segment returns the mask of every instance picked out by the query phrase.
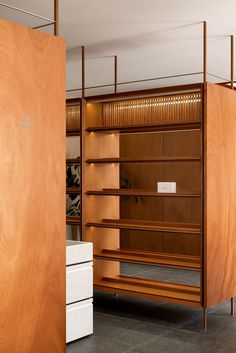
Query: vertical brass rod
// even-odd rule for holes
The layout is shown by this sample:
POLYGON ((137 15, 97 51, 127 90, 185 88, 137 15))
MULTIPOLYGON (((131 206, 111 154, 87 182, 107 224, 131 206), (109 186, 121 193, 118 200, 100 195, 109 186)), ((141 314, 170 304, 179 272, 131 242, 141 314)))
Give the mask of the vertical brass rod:
POLYGON ((207 308, 203 308, 203 324, 204 330, 207 330, 208 326, 207 317, 207 308))
POLYGON ((117 63, 117 57, 115 54, 114 59, 114 93, 117 93, 117 72, 118 68, 117 63))
POLYGON ((234 316, 234 297, 232 297, 231 300, 231 316, 234 316))
POLYGON ((230 36, 231 42, 231 60, 230 58, 231 62, 231 88, 234 89, 234 35, 232 35, 230 36))
POLYGON ((207 79, 207 22, 205 21, 203 21, 203 82, 206 83, 207 79))
POLYGON ((59 0, 54 0, 54 35, 57 36, 59 35, 59 0))
POLYGON ((85 49, 83 45, 81 48, 82 65, 82 98, 86 97, 85 96, 85 49))

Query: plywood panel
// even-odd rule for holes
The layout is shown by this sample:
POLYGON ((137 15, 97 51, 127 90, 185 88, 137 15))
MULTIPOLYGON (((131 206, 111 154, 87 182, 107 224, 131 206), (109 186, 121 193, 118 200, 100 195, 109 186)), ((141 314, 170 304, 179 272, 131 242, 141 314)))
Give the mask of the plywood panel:
MULTIPOLYGON (((88 126, 98 124, 101 117, 102 108, 101 104, 95 104, 87 103, 83 99, 82 130, 83 135, 82 140, 83 145, 82 152, 82 202, 83 206, 82 215, 82 232, 84 241, 93 241, 94 251, 100 251, 104 248, 108 248, 115 249, 119 248, 119 237, 120 231, 117 229, 100 229, 92 227, 87 227, 86 223, 90 221, 100 221, 104 218, 119 218, 120 211, 119 206, 119 197, 111 197, 89 196, 85 194, 87 190, 97 189, 98 190, 106 187, 115 188, 119 188, 119 165, 115 164, 89 164, 84 161, 89 158, 97 158, 105 156, 119 157, 119 135, 103 134, 89 133, 84 129, 88 126)), ((104 275, 115 276, 119 274, 119 265, 117 262, 103 261, 96 260, 94 264, 94 280, 101 279, 104 275)))
MULTIPOLYGON (((159 133, 143 133, 145 134, 124 135, 120 136, 120 157, 154 157, 163 155, 163 134, 159 133)), ((156 189, 157 185, 157 181, 163 179, 163 165, 158 164, 138 165, 127 165, 120 165, 121 187, 123 187, 128 183, 132 188, 141 189, 156 189)), ((163 220, 163 199, 139 197, 120 197, 120 210, 121 218, 158 220, 163 220)), ((155 236, 149 232, 138 232, 134 230, 127 231, 121 230, 121 247, 127 248, 144 250, 163 251, 163 234, 159 233, 155 236)))
POLYGON ((210 306, 236 295, 236 274, 235 270, 236 256, 236 181, 236 92, 232 90, 217 85, 207 84, 205 88, 205 123, 204 121, 205 134, 204 138, 205 142, 205 255, 204 278, 205 306, 210 306))
POLYGON ((0 44, 1 48, 0 65, 0 149, 1 153, 0 164, 0 285, 0 351, 6 353, 43 353, 47 352, 64 353, 65 349, 65 45, 63 40, 4 21, 0 21, 0 44))
POLYGON ((178 236, 175 235, 177 234, 169 233, 165 233, 164 239, 164 243, 163 248, 164 248, 164 252, 178 254, 195 256, 199 256, 200 255, 201 245, 201 237, 200 235, 182 234, 178 234, 178 236))
MULTIPOLYGON (((172 157, 184 155, 189 156, 200 156, 200 130, 195 130, 191 131, 181 131, 173 132, 126 135, 120 137, 120 153, 122 157, 137 157, 170 156, 172 157)), ((122 165, 120 168, 121 182, 128 181, 132 188, 141 189, 156 189, 156 185, 157 181, 175 181, 177 184, 177 191, 189 191, 200 192, 201 170, 200 163, 176 164, 163 165, 158 164, 140 165, 122 165)), ((200 223, 201 210, 200 199, 188 198, 142 198, 142 197, 121 198, 121 218, 142 219, 158 220, 200 223)), ((125 248, 130 248, 148 250, 165 251, 170 252, 174 250, 174 252, 196 255, 200 254, 200 241, 186 235, 177 238, 172 235, 163 235, 159 233, 155 239, 149 232, 125 231, 121 230, 121 246, 125 248)))

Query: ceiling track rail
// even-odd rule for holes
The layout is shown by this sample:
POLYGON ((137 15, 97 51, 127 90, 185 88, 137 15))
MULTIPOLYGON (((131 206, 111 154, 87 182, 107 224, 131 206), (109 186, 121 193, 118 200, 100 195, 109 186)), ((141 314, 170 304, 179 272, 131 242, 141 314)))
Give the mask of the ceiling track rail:
POLYGON ((0 1, 0 6, 11 9, 11 10, 28 15, 42 20, 47 21, 47 23, 45 24, 34 27, 33 28, 33 29, 37 29, 49 26, 54 25, 54 35, 56 35, 56 37, 59 33, 59 0, 54 0, 54 19, 51 19, 46 17, 17 7, 1 2, 0 1))
MULTIPOLYGON (((122 82, 118 82, 118 60, 116 54, 114 57, 114 83, 108 84, 85 87, 85 48, 86 47, 82 46, 82 88, 75 88, 66 90, 67 93, 77 92, 78 91, 82 91, 82 98, 86 97, 85 96, 85 90, 97 89, 101 88, 114 87, 114 93, 117 94, 118 92, 118 86, 130 84, 141 83, 167 79, 184 77, 198 75, 202 75, 202 82, 205 83, 207 82, 207 75, 223 80, 224 82, 218 83, 222 85, 227 85, 234 89, 234 83, 236 82, 234 79, 234 36, 230 34, 230 80, 224 78, 220 76, 207 72, 207 66, 208 62, 207 53, 207 38, 208 40, 207 31, 207 22, 202 20, 202 34, 203 42, 202 60, 203 64, 202 71, 190 73, 159 77, 154 78, 144 79, 122 82)), ((95 58, 89 58, 86 60, 93 59, 95 58)))

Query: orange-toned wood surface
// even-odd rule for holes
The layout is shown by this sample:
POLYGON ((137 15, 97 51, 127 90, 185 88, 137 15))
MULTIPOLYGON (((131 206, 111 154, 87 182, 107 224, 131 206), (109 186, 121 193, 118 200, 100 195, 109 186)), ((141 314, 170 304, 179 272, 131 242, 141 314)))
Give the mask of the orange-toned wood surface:
MULTIPOLYGON (((156 156, 161 158, 164 155, 174 158, 185 155, 186 157, 191 156, 196 157, 201 155, 200 144, 200 129, 195 130, 178 131, 159 133, 128 134, 120 136, 120 151, 121 157, 135 157, 139 158, 156 156)), ((172 163, 163 165, 153 164, 145 165, 135 164, 131 165, 125 164, 120 167, 121 181, 126 178, 130 183, 132 188, 143 189, 152 189, 157 188, 157 181, 175 181, 177 184, 177 193, 172 195, 177 196, 181 190, 199 194, 200 190, 201 171, 201 167, 200 163, 172 163)), ((158 199, 154 197, 143 197, 137 197, 121 198, 120 208, 121 212, 121 218, 143 219, 179 222, 200 223, 200 198, 191 197, 187 198, 166 197, 158 199)), ((189 234, 183 234, 177 237, 173 233, 158 234, 156 238, 149 232, 139 232, 132 230, 121 230, 121 247, 134 249, 169 252, 190 255, 200 255, 200 236, 193 236, 189 234)))
POLYGON ((0 352, 9 353, 65 353, 65 347, 65 199, 65 45, 63 40, 52 36, 1 20, 0 25, 0 45, 1 49, 0 62, 0 149, 1 153, 0 164, 0 285, 0 352))
POLYGON ((167 253, 161 253, 148 251, 148 252, 134 250, 122 249, 110 250, 112 249, 103 249, 100 253, 95 253, 95 257, 100 258, 106 260, 113 259, 117 261, 135 263, 153 265, 168 267, 188 269, 195 270, 200 270, 201 266, 200 261, 200 257, 196 256, 186 256, 167 253))
POLYGON ((186 305, 194 307, 201 307, 200 298, 200 289, 199 287, 173 283, 156 281, 156 280, 145 279, 137 277, 125 276, 121 275, 116 277, 105 277, 100 280, 95 282, 95 288, 100 290, 128 295, 145 298, 186 305))
MULTIPOLYGON (((115 188, 119 188, 119 165, 107 164, 89 164, 85 162, 89 157, 100 158, 107 153, 113 157, 119 157, 119 136, 114 136, 110 134, 98 134, 87 132, 85 127, 93 125, 100 124, 102 117, 102 104, 90 104, 83 101, 82 128, 82 142, 83 144, 82 151, 82 232, 83 240, 93 242, 93 247, 95 252, 100 251, 105 247, 115 249, 119 247, 119 229, 102 229, 91 227, 86 227, 87 222, 92 221, 98 221, 104 218, 119 218, 119 198, 102 196, 100 197, 87 195, 86 192, 92 188, 99 189, 106 187, 115 188)), ((95 280, 100 279, 104 276, 115 276, 119 274, 119 264, 116 262, 94 260, 94 276, 95 280)))
POLYGON ((204 125, 205 129, 205 234, 205 264, 204 268, 205 280, 205 301, 204 305, 208 307, 231 297, 236 296, 236 274, 235 270, 236 258, 236 154, 236 91, 217 85, 207 84, 205 88, 205 121, 204 125))

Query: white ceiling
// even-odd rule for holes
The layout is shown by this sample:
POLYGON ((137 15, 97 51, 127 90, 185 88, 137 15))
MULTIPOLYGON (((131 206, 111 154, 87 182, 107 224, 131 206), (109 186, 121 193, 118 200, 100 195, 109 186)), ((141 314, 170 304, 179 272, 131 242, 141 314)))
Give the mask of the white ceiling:
MULTIPOLYGON (((67 89, 81 87, 81 66, 79 46, 84 45, 86 50, 86 86, 113 83, 113 55, 118 55, 118 78, 119 82, 202 71, 202 25, 200 21, 208 20, 208 72, 229 79, 229 62, 230 58, 228 34, 236 34, 236 0, 228 0, 137 0, 60 0, 60 35, 66 39, 68 51, 67 60, 67 89), (95 59, 90 59, 93 57, 102 57, 95 59)), ((4 0, 5 3, 52 18, 53 14, 53 0, 4 0)), ((191 82, 198 82, 202 80, 201 74, 190 77, 160 80, 146 84, 121 85, 118 90, 124 90, 148 87, 161 86, 191 82)), ((0 7, 0 17, 31 26, 43 24, 46 22, 0 7)), ((103 93, 113 90, 111 88, 96 90, 96 93, 103 93)), ((216 80, 212 76, 208 75, 208 81, 216 80)), ((88 90, 87 93, 95 94, 95 90, 88 90)))

